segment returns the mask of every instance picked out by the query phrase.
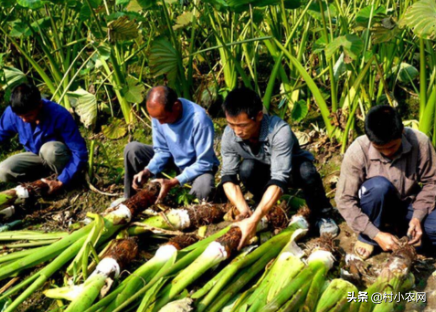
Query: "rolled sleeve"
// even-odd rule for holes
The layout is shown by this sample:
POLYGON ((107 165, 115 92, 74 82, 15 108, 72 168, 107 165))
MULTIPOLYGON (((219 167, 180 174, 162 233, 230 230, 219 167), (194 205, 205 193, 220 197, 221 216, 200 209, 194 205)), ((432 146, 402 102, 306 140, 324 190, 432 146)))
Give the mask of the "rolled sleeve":
POLYGON ((231 129, 227 126, 224 132, 221 143, 222 168, 221 171, 221 183, 223 184, 229 182, 236 184, 240 184, 238 180, 237 175, 239 171, 240 162, 241 158, 239 154, 235 151, 234 146, 236 143, 232 134, 231 129))
POLYGON ((422 185, 422 189, 417 195, 412 205, 414 210, 413 217, 422 221, 428 213, 429 213, 435 208, 436 196, 436 153, 429 139, 427 137, 420 145, 420 152, 418 164, 418 178, 422 185))
POLYGON ((352 230, 359 234, 364 234, 368 236, 372 239, 379 231, 372 223, 367 215, 362 212, 359 203, 358 192, 365 179, 365 168, 364 163, 365 155, 357 141, 355 141, 348 149, 345 155, 342 163, 340 176, 335 197, 337 207, 340 213, 352 230))

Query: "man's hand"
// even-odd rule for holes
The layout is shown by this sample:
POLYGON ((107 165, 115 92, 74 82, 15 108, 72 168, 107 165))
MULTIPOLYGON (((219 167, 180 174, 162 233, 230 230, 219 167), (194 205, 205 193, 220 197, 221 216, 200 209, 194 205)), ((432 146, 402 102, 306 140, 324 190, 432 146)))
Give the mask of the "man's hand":
POLYGON ((148 169, 144 169, 144 170, 139 172, 138 174, 134 175, 132 184, 132 188, 137 191, 140 189, 143 184, 147 183, 148 179, 151 177, 151 173, 148 169))
POLYGON ((396 250, 399 246, 399 242, 397 238, 393 235, 389 233, 380 231, 374 238, 374 239, 383 250, 383 251, 387 251, 396 250))
POLYGON ((238 250, 239 250, 245 246, 249 241, 256 233, 256 229, 258 221, 251 216, 251 217, 245 219, 239 222, 235 223, 235 226, 237 226, 241 229, 242 235, 240 242, 238 246, 238 250))
POLYGON ((245 219, 251 216, 252 214, 252 213, 251 209, 247 206, 243 208, 237 208, 239 212, 239 215, 236 216, 236 220, 240 221, 241 220, 245 219))
POLYGON ((422 239, 423 232, 420 220, 416 218, 412 218, 409 223, 409 227, 407 232, 407 236, 412 239, 408 242, 411 245, 416 244, 418 247, 421 243, 421 239, 422 239))
POLYGON ((51 180, 41 179, 42 182, 46 183, 49 187, 48 193, 49 195, 54 194, 60 190, 62 188, 63 184, 61 181, 51 180))
POLYGON ((161 203, 162 201, 171 189, 175 186, 179 184, 179 181, 175 178, 171 179, 156 179, 151 182, 155 182, 159 183, 161 188, 160 191, 159 195, 156 201, 156 204, 161 203))

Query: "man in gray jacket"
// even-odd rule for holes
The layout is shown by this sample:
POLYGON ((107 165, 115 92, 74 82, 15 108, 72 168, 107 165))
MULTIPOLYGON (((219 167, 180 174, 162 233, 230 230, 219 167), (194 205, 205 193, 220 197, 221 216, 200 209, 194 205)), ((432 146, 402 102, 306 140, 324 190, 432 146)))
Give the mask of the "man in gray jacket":
POLYGON ((301 149, 297 140, 289 125, 278 117, 264 114, 261 100, 255 92, 246 88, 238 88, 229 93, 223 105, 228 125, 225 130, 222 140, 221 151, 223 161, 221 176, 223 188, 228 199, 236 206, 240 213, 240 218, 246 218, 238 223, 242 233, 239 249, 255 234, 256 225, 261 219, 276 203, 289 186, 302 188, 308 206, 320 229, 321 234, 326 233, 337 235, 338 228, 332 219, 325 217, 332 208, 326 196, 322 181, 313 163, 314 158, 312 154, 301 149), (238 176, 247 189, 252 193, 257 204, 257 207, 253 213, 244 199, 239 183, 238 176))

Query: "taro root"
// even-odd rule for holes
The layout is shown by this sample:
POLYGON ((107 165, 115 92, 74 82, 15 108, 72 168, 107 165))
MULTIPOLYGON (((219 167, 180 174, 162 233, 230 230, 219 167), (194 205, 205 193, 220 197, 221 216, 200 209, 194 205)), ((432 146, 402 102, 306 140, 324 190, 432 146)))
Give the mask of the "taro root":
POLYGON ((149 231, 158 232, 162 230, 180 231, 184 230, 195 229, 201 226, 219 222, 223 220, 224 214, 225 212, 222 205, 201 204, 189 208, 171 209, 167 211, 151 217, 143 221, 135 223, 129 229, 129 235, 138 235, 149 231))

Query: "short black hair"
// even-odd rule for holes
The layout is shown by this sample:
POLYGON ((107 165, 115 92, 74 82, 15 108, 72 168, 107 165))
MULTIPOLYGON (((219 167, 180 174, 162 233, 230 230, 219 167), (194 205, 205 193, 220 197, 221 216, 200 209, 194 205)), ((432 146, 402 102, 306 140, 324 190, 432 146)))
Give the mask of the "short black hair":
POLYGON ((393 107, 386 105, 379 105, 371 108, 368 113, 365 120, 365 132, 368 137, 370 141, 378 145, 383 145, 388 143, 394 140, 402 137, 404 127, 400 116, 398 112, 393 107))
POLYGON ((157 91, 155 90, 158 89, 162 88, 164 92, 158 98, 159 103, 164 105, 166 111, 171 112, 174 104, 178 99, 177 93, 171 88, 167 86, 156 86, 152 88, 151 88, 147 94, 146 99, 147 103, 153 93, 157 91))
POLYGON ((14 113, 18 115, 22 115, 27 113, 38 108, 41 102, 41 95, 38 89, 35 85, 27 83, 23 83, 14 88, 11 95, 10 100, 11 104, 11 108, 14 113))
POLYGON ((233 90, 228 94, 222 106, 225 113, 233 117, 240 115, 242 113, 246 113, 249 118, 255 118, 260 111, 262 111, 263 107, 262 102, 260 98, 257 93, 252 90, 245 87, 241 87, 233 90))

